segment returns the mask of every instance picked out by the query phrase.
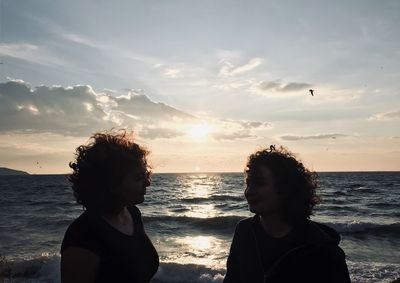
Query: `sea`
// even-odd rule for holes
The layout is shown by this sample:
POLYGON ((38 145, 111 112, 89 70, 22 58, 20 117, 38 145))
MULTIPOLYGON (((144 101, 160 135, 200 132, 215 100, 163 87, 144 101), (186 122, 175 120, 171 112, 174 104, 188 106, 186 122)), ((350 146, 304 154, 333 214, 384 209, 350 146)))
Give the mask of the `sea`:
MULTIPOLYGON (((144 202, 138 206, 142 213, 145 228, 160 256, 160 266, 152 282, 222 282, 226 269, 226 261, 235 226, 239 220, 251 216, 244 197, 244 178, 242 173, 187 173, 183 174, 154 174, 144 202)), ((400 277, 400 172, 350 172, 346 173, 319 173, 320 183, 320 194, 324 202, 316 208, 312 219, 335 228, 342 236, 341 247, 346 253, 348 266, 352 282, 392 282, 400 277)), ((75 202, 70 186, 65 175, 28 175, 24 176, 0 176, 0 282, 60 282, 60 245, 66 229, 71 222, 83 212, 82 207, 75 202)))

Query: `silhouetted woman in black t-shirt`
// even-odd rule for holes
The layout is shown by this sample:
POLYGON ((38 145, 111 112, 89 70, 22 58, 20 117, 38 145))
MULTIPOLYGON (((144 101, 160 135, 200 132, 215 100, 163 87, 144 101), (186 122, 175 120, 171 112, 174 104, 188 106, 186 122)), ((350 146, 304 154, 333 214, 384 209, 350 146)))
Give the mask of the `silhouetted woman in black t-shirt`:
POLYGON ((147 162, 148 151, 141 147, 133 141, 130 135, 124 132, 116 132, 96 133, 88 145, 79 146, 76 151, 76 160, 69 165, 74 171, 69 177, 75 197, 78 203, 83 205, 84 211, 67 229, 61 247, 61 279, 62 283, 75 282, 149 282, 158 269, 159 261, 158 255, 151 242, 144 230, 140 211, 135 205, 143 202, 146 189, 150 184, 150 168, 147 162))

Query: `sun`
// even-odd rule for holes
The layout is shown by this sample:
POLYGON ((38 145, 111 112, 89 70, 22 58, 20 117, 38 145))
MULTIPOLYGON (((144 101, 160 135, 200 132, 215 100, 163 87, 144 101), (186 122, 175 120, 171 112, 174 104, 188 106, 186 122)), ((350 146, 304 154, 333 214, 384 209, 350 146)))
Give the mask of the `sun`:
POLYGON ((190 128, 188 133, 191 138, 195 139, 199 139, 206 138, 211 132, 211 127, 206 123, 205 122, 198 124, 194 125, 190 128))

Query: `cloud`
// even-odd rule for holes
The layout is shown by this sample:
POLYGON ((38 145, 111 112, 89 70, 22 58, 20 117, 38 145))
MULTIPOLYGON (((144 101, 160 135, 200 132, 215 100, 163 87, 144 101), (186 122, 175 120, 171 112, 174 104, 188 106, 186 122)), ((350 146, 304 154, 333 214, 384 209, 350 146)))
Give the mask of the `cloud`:
POLYGON ((28 85, 20 81, 9 81, 0 85, 0 131, 50 132, 68 135, 77 135, 90 132, 104 127, 111 126, 102 118, 106 115, 97 102, 97 95, 90 86, 77 86, 65 88, 56 86, 51 87, 41 86, 33 89, 28 85))
MULTIPOLYGON (((97 131, 114 127, 132 128, 137 132, 139 137, 149 139, 170 139, 187 136, 190 128, 203 119, 187 113, 164 103, 152 101, 141 89, 127 89, 122 91, 108 90, 97 92, 88 85, 79 85, 70 87, 52 86, 41 86, 33 88, 28 84, 20 80, 13 80, 0 84, 0 133, 15 132, 28 134, 41 133, 50 133, 67 136, 80 137, 87 136, 97 131)), ((268 130, 273 127, 269 122, 259 121, 210 118, 205 119, 212 129, 210 137, 216 140, 257 139, 263 131, 268 130)))
POLYGON ((235 80, 231 80, 223 82, 219 82, 212 87, 219 89, 226 91, 242 89, 245 89, 254 84, 253 80, 251 79, 242 80, 240 79, 233 79, 235 80))
POLYGON ((122 48, 113 43, 109 41, 99 41, 85 35, 76 33, 71 33, 67 31, 62 27, 55 24, 56 23, 43 22, 39 20, 51 32, 55 35, 67 42, 69 47, 70 42, 81 45, 83 47, 87 47, 92 48, 98 51, 103 53, 105 58, 111 55, 115 55, 121 58, 132 60, 145 63, 151 65, 155 65, 161 62, 160 58, 153 57, 133 51, 132 48, 122 48))
POLYGON ((142 90, 135 90, 133 89, 128 91, 127 95, 120 96, 110 99, 115 102, 117 106, 115 108, 124 113, 131 114, 141 118, 143 120, 162 121, 172 119, 177 119, 186 120, 195 119, 194 116, 177 109, 164 103, 160 102, 155 102, 151 101, 149 97, 144 94, 142 90))
POLYGON ((224 64, 220 70, 219 75, 223 77, 229 77, 234 76, 241 75, 250 71, 262 64, 262 59, 260 58, 254 58, 250 60, 249 61, 249 62, 241 66, 237 67, 236 67, 231 63, 228 61, 224 61, 223 64, 224 64))
POLYGON ((63 33, 59 34, 65 39, 72 42, 90 47, 94 48, 96 49, 101 47, 101 44, 92 40, 88 39, 88 38, 83 36, 79 34, 67 33, 63 33))
POLYGON ((164 72, 164 75, 167 77, 174 78, 183 77, 182 73, 182 69, 176 68, 166 68, 164 72))
POLYGON ((247 131, 243 130, 243 131, 234 132, 230 133, 222 133, 224 132, 213 133, 212 136, 216 141, 226 140, 230 141, 240 139, 254 139, 258 137, 254 135, 251 135, 249 131, 247 131))
POLYGON ((272 124, 268 122, 250 121, 238 121, 238 123, 242 125, 245 128, 271 128, 272 126, 272 124))
POLYGON ((149 127, 145 127, 140 130, 139 129, 139 134, 142 138, 153 139, 157 139, 161 138, 168 139, 183 136, 187 134, 182 131, 177 130, 169 128, 163 128, 149 127))
POLYGON ((279 80, 275 80, 277 81, 264 81, 260 83, 259 82, 258 88, 261 90, 265 91, 270 90, 278 92, 293 92, 302 90, 310 88, 312 85, 308 83, 291 82, 287 83, 283 83, 279 80))
POLYGON ((311 140, 330 139, 335 139, 339 137, 346 137, 349 135, 339 134, 320 134, 318 135, 305 136, 301 136, 289 135, 281 136, 280 139, 289 141, 306 140, 311 140))
POLYGON ((166 104, 152 101, 143 93, 137 90, 129 90, 127 94, 114 97, 110 91, 103 93, 96 93, 89 85, 80 85, 71 87, 51 86, 40 86, 32 89, 27 83, 20 80, 15 80, 0 84, 0 132, 53 133, 74 136, 86 136, 96 131, 113 127, 142 128, 145 136, 149 138, 172 138, 182 134, 171 125, 176 125, 176 121, 192 121, 195 117, 166 104), (167 123, 172 129, 168 131, 167 123))
POLYGON ((42 47, 33 44, 25 43, 13 43, 11 44, 0 44, 0 55, 3 57, 10 57, 35 63, 47 66, 58 65, 64 66, 68 63, 57 57, 49 55, 47 51, 42 47))
POLYGON ((358 99, 365 94, 365 90, 361 89, 357 89, 343 88, 339 89, 332 85, 317 85, 319 86, 304 82, 283 82, 279 80, 267 81, 259 81, 252 84, 249 88, 249 92, 279 98, 292 98, 295 96, 302 97, 308 104, 319 105, 329 103, 341 103, 350 102, 358 99), (312 88, 314 91, 314 96, 311 96, 308 90, 312 88), (279 94, 285 93, 284 97, 279 94))
POLYGON ((368 120, 375 121, 382 121, 389 120, 400 119, 400 110, 396 110, 396 111, 387 112, 383 113, 379 113, 374 115, 369 118, 368 119, 368 120))
POLYGON ((268 130, 272 128, 272 124, 268 122, 241 120, 224 119, 222 120, 218 120, 214 122, 217 128, 217 130, 213 132, 211 136, 217 141, 224 140, 251 139, 255 139, 259 138, 256 131, 268 130))

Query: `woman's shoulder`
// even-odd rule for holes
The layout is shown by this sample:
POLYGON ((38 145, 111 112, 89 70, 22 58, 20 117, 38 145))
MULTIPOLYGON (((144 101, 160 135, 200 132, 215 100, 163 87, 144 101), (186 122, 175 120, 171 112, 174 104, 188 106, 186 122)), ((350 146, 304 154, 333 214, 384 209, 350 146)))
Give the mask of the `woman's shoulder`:
POLYGON ((345 258, 345 254, 339 245, 341 238, 339 233, 332 227, 316 222, 312 221, 308 221, 306 231, 306 242, 315 248, 314 250, 322 254, 327 258, 329 258, 335 261, 340 261, 345 258))
POLYGON ((339 233, 333 228, 324 224, 308 220, 305 225, 306 229, 306 237, 307 241, 311 243, 324 244, 328 244, 339 245, 341 238, 339 233))
POLYGON ((61 249, 61 254, 67 247, 79 247, 87 249, 92 249, 93 244, 89 244, 93 241, 94 234, 92 226, 93 226, 93 221, 89 214, 86 210, 77 218, 70 224, 66 231, 62 242, 61 249))
POLYGON ((83 231, 88 229, 90 221, 90 217, 88 212, 86 211, 83 212, 83 213, 70 224, 66 232, 66 234, 74 234, 77 232, 83 232, 83 231))
POLYGON ((236 226, 235 233, 241 233, 251 231, 253 228, 254 223, 256 220, 255 221, 255 216, 251 217, 250 217, 242 219, 238 222, 236 226))

